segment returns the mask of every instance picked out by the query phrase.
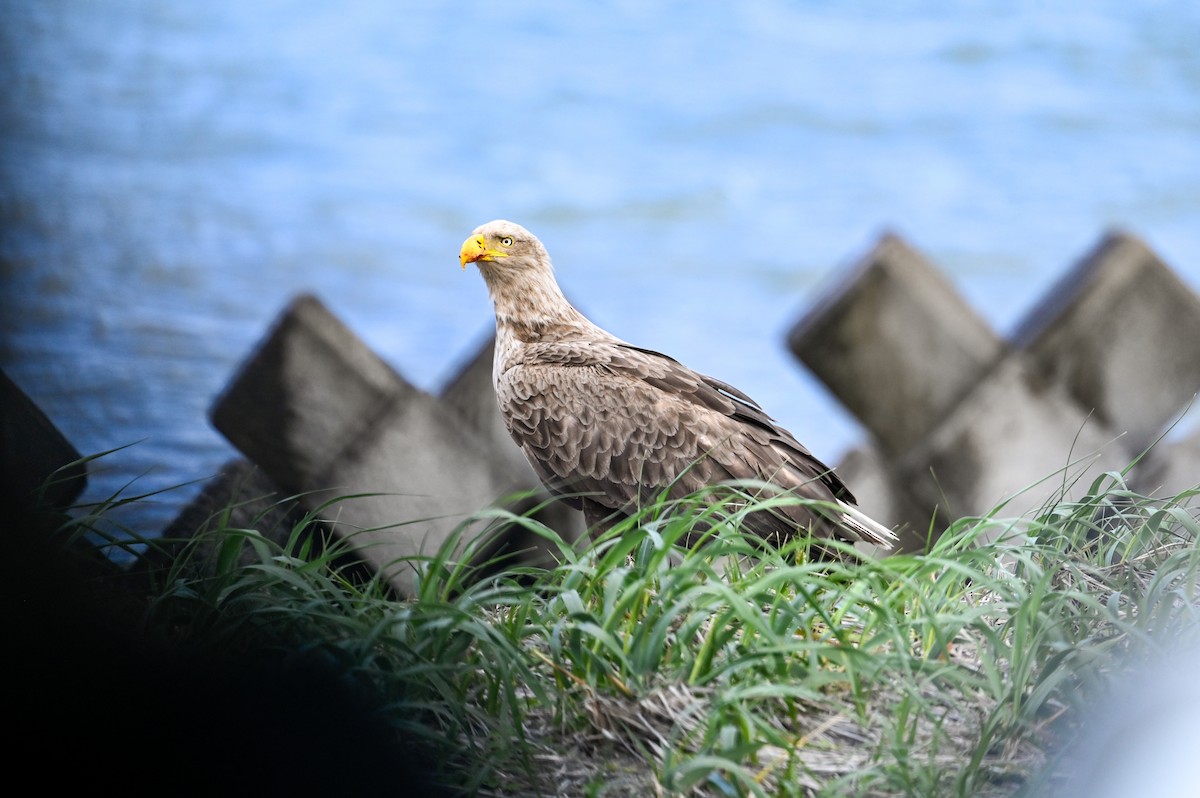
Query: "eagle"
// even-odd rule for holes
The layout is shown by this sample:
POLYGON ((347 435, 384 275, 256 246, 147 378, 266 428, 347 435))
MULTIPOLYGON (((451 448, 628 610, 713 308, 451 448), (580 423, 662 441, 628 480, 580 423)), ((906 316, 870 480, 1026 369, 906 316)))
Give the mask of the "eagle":
POLYGON ((843 481, 747 395, 729 384, 694 371, 667 355, 626 342, 591 322, 566 299, 556 280, 550 256, 540 240, 520 225, 499 219, 477 227, 460 247, 460 265, 477 264, 494 307, 496 331, 492 376, 497 402, 507 429, 549 491, 583 512, 588 530, 606 529, 662 494, 674 501, 712 486, 727 485, 801 497, 815 502, 771 502, 769 508, 746 513, 743 525, 760 538, 780 543, 801 534, 890 548, 895 534, 863 513, 843 481))

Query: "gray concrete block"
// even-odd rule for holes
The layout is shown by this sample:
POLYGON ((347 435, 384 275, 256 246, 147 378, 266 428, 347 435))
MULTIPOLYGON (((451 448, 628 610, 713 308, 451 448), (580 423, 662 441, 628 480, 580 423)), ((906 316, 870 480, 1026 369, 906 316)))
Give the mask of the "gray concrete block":
MULTIPOLYGON (((307 516, 306 510, 298 500, 290 496, 259 468, 246 459, 236 458, 224 464, 218 473, 207 481, 202 491, 189 502, 155 540, 151 541, 126 570, 126 585, 131 594, 141 596, 159 595, 169 583, 179 575, 193 579, 207 579, 215 576, 227 556, 230 531, 243 530, 252 531, 278 550, 300 551, 289 547, 294 536, 296 546, 306 546, 313 556, 320 555, 334 534, 327 524, 307 516)), ((345 576, 367 579, 374 573, 358 558, 346 557, 336 563, 345 576)), ((243 568, 261 562, 260 552, 243 538, 235 565, 243 568)))
POLYGON ((1014 347, 1023 350, 1033 378, 1041 384, 1060 387, 1084 408, 1094 411, 1100 422, 1128 436, 1127 448, 1138 453, 1150 444, 1200 390, 1200 298, 1140 240, 1125 233, 1110 233, 1034 307, 1013 334, 1014 347))
POLYGON ((935 267, 898 237, 886 234, 855 267, 790 330, 787 341, 790 349, 868 429, 886 455, 900 454, 917 443, 958 401, 1003 354, 1003 343, 935 267))
POLYGON ((81 461, 81 455, 30 397, 4 373, 0 370, 0 496, 11 512, 19 515, 57 511, 68 507, 86 487, 87 467, 81 461))
POLYGON ((1092 479, 1107 470, 1120 470, 1130 464, 1133 455, 1122 445, 1118 435, 1081 407, 1063 391, 1038 381, 1018 354, 1004 360, 962 400, 922 442, 897 461, 897 476, 923 506, 938 508, 940 519, 949 520, 988 513, 1003 503, 1001 517, 1019 516, 1040 508, 1053 498, 1077 499, 1085 493, 1092 479))
MULTIPOLYGON (((1153 446, 1132 473, 1129 480, 1131 488, 1142 495, 1168 498, 1178 496, 1187 491, 1200 490, 1200 426, 1178 440, 1163 440, 1153 446)), ((1193 499, 1192 504, 1200 504, 1200 499, 1193 499)))
POLYGON ((40 643, 58 639, 76 625, 45 624, 47 614, 57 616, 63 609, 91 611, 101 602, 121 611, 139 609, 135 598, 130 599, 120 567, 87 536, 77 536, 77 529, 67 523, 69 509, 87 485, 87 463, 82 462, 80 453, 33 400, 2 371, 0 371, 0 507, 3 513, 4 555, 9 567, 6 579, 13 618, 18 618, 18 641, 26 630, 39 640, 32 645, 33 636, 13 650, 11 623, 5 631, 11 649, 24 656, 46 648, 40 643))
MULTIPOLYGON (((180 565, 191 575, 211 575, 215 558, 214 539, 206 539, 208 533, 228 529, 253 530, 267 540, 281 547, 286 546, 294 531, 305 526, 305 510, 295 498, 291 497, 258 467, 246 459, 237 458, 225 463, 217 474, 207 481, 202 491, 186 505, 152 545, 148 547, 131 570, 153 571, 180 565), (187 562, 180 562, 179 557, 187 549, 194 546, 195 550, 187 562)), ((247 566, 258 561, 257 555, 247 547, 242 553, 240 563, 247 566)))
POLYGON ((502 460, 490 456, 490 446, 440 401, 408 384, 311 295, 294 300, 214 405, 210 414, 215 427, 288 493, 299 494, 305 508, 318 509, 337 534, 347 538, 366 562, 389 578, 401 595, 411 595, 415 583, 411 558, 434 554, 470 513, 493 504, 523 487, 502 460))
POLYGON ((893 553, 923 551, 942 529, 934 526, 935 519, 932 509, 924 508, 897 479, 892 464, 873 447, 863 445, 855 448, 846 453, 834 470, 850 486, 860 508, 868 515, 896 532, 897 541, 892 550, 893 553))
POLYGON ((515 473, 524 474, 526 483, 533 487, 540 484, 527 459, 514 442, 506 429, 496 401, 492 378, 492 369, 494 350, 494 337, 489 337, 446 383, 439 393, 445 405, 463 419, 515 473))

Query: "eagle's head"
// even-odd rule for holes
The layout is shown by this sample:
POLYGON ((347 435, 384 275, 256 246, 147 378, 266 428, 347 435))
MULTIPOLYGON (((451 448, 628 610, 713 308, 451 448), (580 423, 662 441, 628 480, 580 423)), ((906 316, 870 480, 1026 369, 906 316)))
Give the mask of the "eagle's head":
POLYGON ((545 269, 549 267, 550 260, 547 251, 537 237, 518 224, 504 220, 495 220, 477 227, 462 245, 460 252, 460 263, 465 270, 467 263, 477 263, 487 277, 487 272, 517 270, 532 268, 545 269))

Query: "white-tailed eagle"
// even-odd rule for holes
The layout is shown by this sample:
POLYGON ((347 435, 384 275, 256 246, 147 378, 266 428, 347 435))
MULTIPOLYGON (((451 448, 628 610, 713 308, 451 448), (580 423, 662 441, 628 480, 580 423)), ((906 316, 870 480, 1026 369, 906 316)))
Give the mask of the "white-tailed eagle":
POLYGON ((788 504, 747 515, 744 524, 758 536, 778 542, 810 531, 815 537, 892 546, 893 533, 858 510, 853 496, 840 478, 742 392, 719 380, 697 373, 668 356, 627 343, 592 323, 570 304, 556 283, 549 255, 539 239, 518 224, 498 219, 478 227, 461 246, 460 264, 477 264, 495 308, 496 330, 493 382, 505 425, 547 488, 583 510, 589 529, 629 514, 664 491, 676 499, 712 485, 766 483, 796 496, 816 500, 820 505, 788 504))

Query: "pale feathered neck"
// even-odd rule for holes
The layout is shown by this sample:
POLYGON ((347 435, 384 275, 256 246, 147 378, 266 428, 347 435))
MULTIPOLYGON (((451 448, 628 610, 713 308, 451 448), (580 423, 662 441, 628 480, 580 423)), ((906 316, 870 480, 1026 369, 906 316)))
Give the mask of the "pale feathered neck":
POLYGON ((512 263, 480 263, 479 267, 494 306, 498 339, 516 339, 523 343, 569 340, 583 337, 613 339, 611 335, 592 323, 569 303, 555 280, 551 266, 543 261, 522 268, 512 263))

